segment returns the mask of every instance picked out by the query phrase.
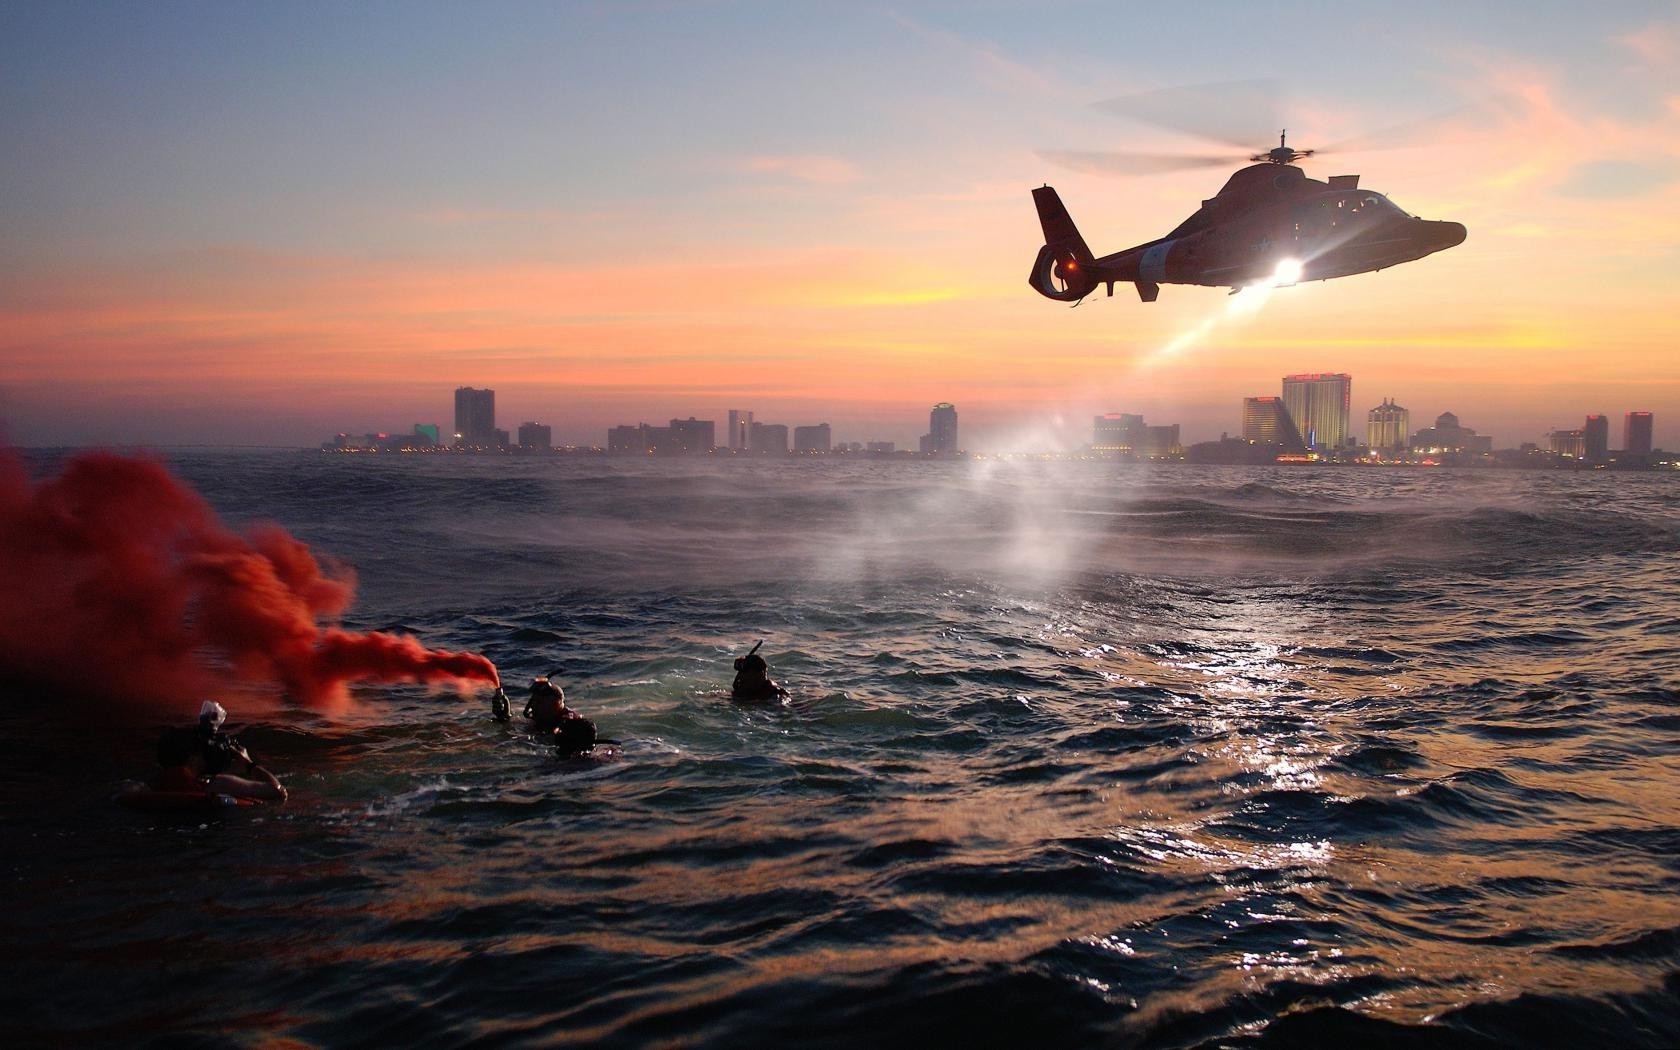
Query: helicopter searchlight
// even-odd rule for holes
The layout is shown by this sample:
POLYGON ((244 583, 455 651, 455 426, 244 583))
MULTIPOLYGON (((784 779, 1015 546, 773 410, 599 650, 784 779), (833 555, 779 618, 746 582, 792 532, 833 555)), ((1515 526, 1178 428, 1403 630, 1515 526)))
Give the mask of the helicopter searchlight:
POLYGON ((1298 282, 1304 272, 1304 265, 1299 259, 1287 258, 1278 263, 1273 275, 1272 282, 1279 287, 1285 287, 1292 286, 1298 282))

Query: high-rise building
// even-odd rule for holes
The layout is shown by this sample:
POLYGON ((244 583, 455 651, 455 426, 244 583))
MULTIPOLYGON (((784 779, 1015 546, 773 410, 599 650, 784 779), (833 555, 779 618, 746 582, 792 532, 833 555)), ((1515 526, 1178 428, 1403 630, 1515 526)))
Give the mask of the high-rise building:
POLYGON ((921 442, 922 451, 932 453, 956 453, 959 449, 957 411, 951 403, 942 402, 933 406, 930 415, 930 429, 921 442))
POLYGON ((1642 457, 1649 456, 1653 449, 1653 417, 1650 411, 1630 411, 1625 415, 1623 449, 1629 456, 1642 457))
POLYGON ((750 431, 754 416, 753 412, 730 409, 728 413, 728 448, 732 451, 746 451, 749 446, 750 431))
POLYGON ((1608 446, 1609 422, 1605 415, 1589 414, 1582 429, 1584 446, 1583 457, 1589 463, 1603 463, 1608 461, 1608 446))
POLYGON ((1181 455, 1183 450, 1180 440, 1180 424, 1152 425, 1144 427, 1143 442, 1140 453, 1147 458, 1154 459, 1172 457, 1181 455))
POLYGON ((1284 376, 1282 383, 1282 394, 1285 407, 1306 447, 1317 450, 1342 448, 1350 437, 1349 417, 1351 394, 1351 376, 1340 373, 1332 374, 1315 373, 1284 376))
POLYGON ((1146 424, 1141 414, 1109 413, 1094 418, 1092 448, 1094 452, 1130 455, 1151 459, 1175 456, 1181 453, 1178 424, 1152 426, 1146 424))
POLYGON ((1108 413, 1093 418, 1092 450, 1098 452, 1130 453, 1143 444, 1145 425, 1142 415, 1122 413, 1108 413))
POLYGON ((671 419, 668 428, 673 451, 683 453, 709 453, 716 447, 715 436, 715 422, 710 420, 701 421, 692 416, 685 420, 671 419))
POLYGON ((607 452, 615 454, 627 454, 644 455, 654 451, 655 441, 652 428, 644 423, 633 426, 623 425, 610 428, 608 432, 607 452))
POLYGON ((748 441, 748 451, 753 453, 768 454, 786 454, 789 450, 789 428, 782 424, 767 424, 754 421, 750 426, 748 441))
POLYGON ((552 430, 550 426, 533 422, 525 422, 520 425, 517 432, 518 444, 521 449, 543 451, 548 451, 552 449, 552 430))
POLYGON ((827 422, 815 425, 795 427, 794 432, 794 451, 810 453, 819 452, 825 453, 831 451, 831 428, 827 422))
POLYGON ((455 443, 469 447, 495 445, 497 437, 495 423, 494 390, 462 387, 455 390, 455 443))
POLYGON ((1242 424, 1242 440, 1256 444, 1275 444, 1291 450, 1298 450, 1305 447, 1282 399, 1275 396, 1259 396, 1244 398, 1242 424))
POLYGON ((1379 452, 1400 452, 1410 447, 1409 411, 1386 398, 1381 404, 1369 411, 1367 421, 1367 445, 1371 450, 1379 452))

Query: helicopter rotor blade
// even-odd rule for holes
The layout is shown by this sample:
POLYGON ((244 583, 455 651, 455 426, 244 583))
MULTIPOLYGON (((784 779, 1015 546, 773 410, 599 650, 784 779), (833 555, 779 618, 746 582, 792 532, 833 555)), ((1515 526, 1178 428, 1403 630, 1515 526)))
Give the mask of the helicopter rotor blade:
POLYGON ((1427 116, 1391 125, 1375 131, 1336 141, 1318 149, 1318 153, 1345 153, 1426 147, 1439 137, 1441 125, 1468 112, 1468 107, 1452 107, 1427 116))
POLYGON ((1148 175, 1201 168, 1227 166, 1242 159, 1231 155, 1199 156, 1126 152, 1042 150, 1036 152, 1040 158, 1062 167, 1089 174, 1108 175, 1148 175))
POLYGON ((1281 126, 1281 82, 1272 78, 1181 86, 1122 96, 1095 103, 1095 108, 1108 113, 1227 144, 1250 153, 1257 143, 1273 138, 1281 126))

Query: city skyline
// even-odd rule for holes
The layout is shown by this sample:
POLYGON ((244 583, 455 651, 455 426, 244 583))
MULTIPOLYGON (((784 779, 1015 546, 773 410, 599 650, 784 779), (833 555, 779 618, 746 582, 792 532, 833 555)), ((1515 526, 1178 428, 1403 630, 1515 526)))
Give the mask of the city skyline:
MULTIPOLYGON (((717 420, 672 417, 665 426, 644 422, 608 426, 605 440, 555 441, 551 424, 529 420, 519 423, 516 437, 496 424, 496 390, 458 386, 455 391, 455 432, 445 441, 438 423, 416 423, 408 430, 339 431, 321 447, 344 449, 421 446, 526 450, 591 449, 621 453, 718 451, 764 453, 849 451, 995 454, 1080 452, 1134 454, 1147 458, 1180 458, 1197 445, 1218 445, 1233 438, 1232 430, 1221 431, 1219 439, 1181 438, 1181 423, 1149 425, 1140 413, 1108 412, 1094 416, 1085 441, 1061 447, 995 449, 968 445, 959 438, 956 406, 944 401, 930 407, 928 431, 911 447, 890 439, 835 437, 831 423, 773 423, 758 419, 754 410, 729 409, 721 432, 717 420)), ((1352 376, 1345 373, 1284 375, 1280 381, 1285 394, 1244 396, 1237 415, 1236 440, 1263 446, 1275 445, 1285 454, 1393 453, 1400 461, 1416 455, 1455 451, 1475 454, 1536 449, 1601 464, 1623 453, 1630 463, 1666 449, 1653 445, 1654 412, 1630 409, 1622 415, 1621 444, 1612 444, 1609 417, 1588 412, 1580 428, 1554 427, 1543 434, 1496 444, 1494 436, 1463 425, 1452 410, 1439 413, 1433 425, 1412 430, 1410 410, 1387 396, 1365 413, 1362 425, 1352 409, 1352 376), (1340 435, 1340 440, 1315 438, 1323 430, 1340 435), (1304 426, 1294 422, 1297 412, 1310 421, 1304 426), (1287 407, 1291 396, 1298 403, 1295 414, 1287 407)))
MULTIPOLYGON (((1671 5, 1415 5, 1402 21, 1385 11, 1235 10, 1212 40, 1196 11, 1157 11, 1142 37, 1124 10, 1083 9, 1084 33, 1066 34, 1028 8, 905 4, 901 10, 493 5, 469 20, 447 5, 350 8, 308 19, 240 6, 20 6, 9 19, 0 136, 13 160, 0 299, 0 418, 21 444, 311 443, 336 429, 433 416, 428 390, 466 380, 503 390, 507 419, 552 418, 556 440, 581 440, 629 417, 674 418, 751 401, 764 418, 827 420, 840 433, 914 443, 923 405, 958 402, 973 445, 1075 445, 1091 414, 1117 409, 1181 423, 1187 441, 1231 430, 1230 406, 1286 371, 1340 369, 1420 412, 1465 411, 1503 441, 1540 436, 1588 412, 1655 411, 1657 446, 1680 444, 1680 326, 1671 313, 1680 229, 1680 21, 1671 5), (1462 220, 1470 238, 1452 251, 1385 272, 1228 298, 1216 289, 1169 288, 1156 303, 1098 296, 1072 311, 1033 295, 1021 272, 1040 240, 1029 189, 1052 182, 1098 251, 1164 235, 1221 186, 1229 169, 1111 179, 1054 167, 1040 151, 1113 148, 1195 153, 1196 141, 1100 111, 1100 99, 1169 85, 1276 75, 1276 56, 1308 48, 1324 61, 1291 68, 1284 104, 1291 145, 1325 146, 1433 116, 1423 147, 1306 158, 1312 178, 1351 174, 1412 213, 1462 220), (878 65, 915 71, 916 91, 881 82, 878 65), (446 67, 411 58, 450 53, 446 67), (1183 40, 1207 43, 1185 62, 1183 40), (1337 45, 1361 39, 1357 61, 1337 45)), ((1277 131, 1253 127, 1256 149, 1277 131)))

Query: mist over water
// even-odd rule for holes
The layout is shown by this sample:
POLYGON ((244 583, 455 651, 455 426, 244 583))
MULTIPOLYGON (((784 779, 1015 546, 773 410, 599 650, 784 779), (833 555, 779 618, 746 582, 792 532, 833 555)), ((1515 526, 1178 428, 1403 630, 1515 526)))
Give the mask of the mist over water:
POLYGON ((4 995, 23 1043, 133 1043, 166 1036, 333 1045, 587 1042, 856 1045, 859 1041, 1147 1045, 1670 1045, 1680 1038, 1680 693, 1680 491, 1667 476, 1049 463, 367 457, 291 453, 182 455, 170 466, 236 526, 268 519, 358 573, 348 629, 412 632, 428 645, 487 654, 513 685, 556 671, 574 704, 624 745, 610 761, 560 761, 474 703, 403 687, 358 687, 351 712, 272 715, 240 732, 292 790, 291 803, 205 822, 134 815, 104 801, 116 781, 148 772, 152 725, 86 724, 50 697, 9 690, 3 822, 13 907, 2 921, 12 968, 4 995), (749 709, 726 700, 731 659, 759 640, 792 705, 749 709))

